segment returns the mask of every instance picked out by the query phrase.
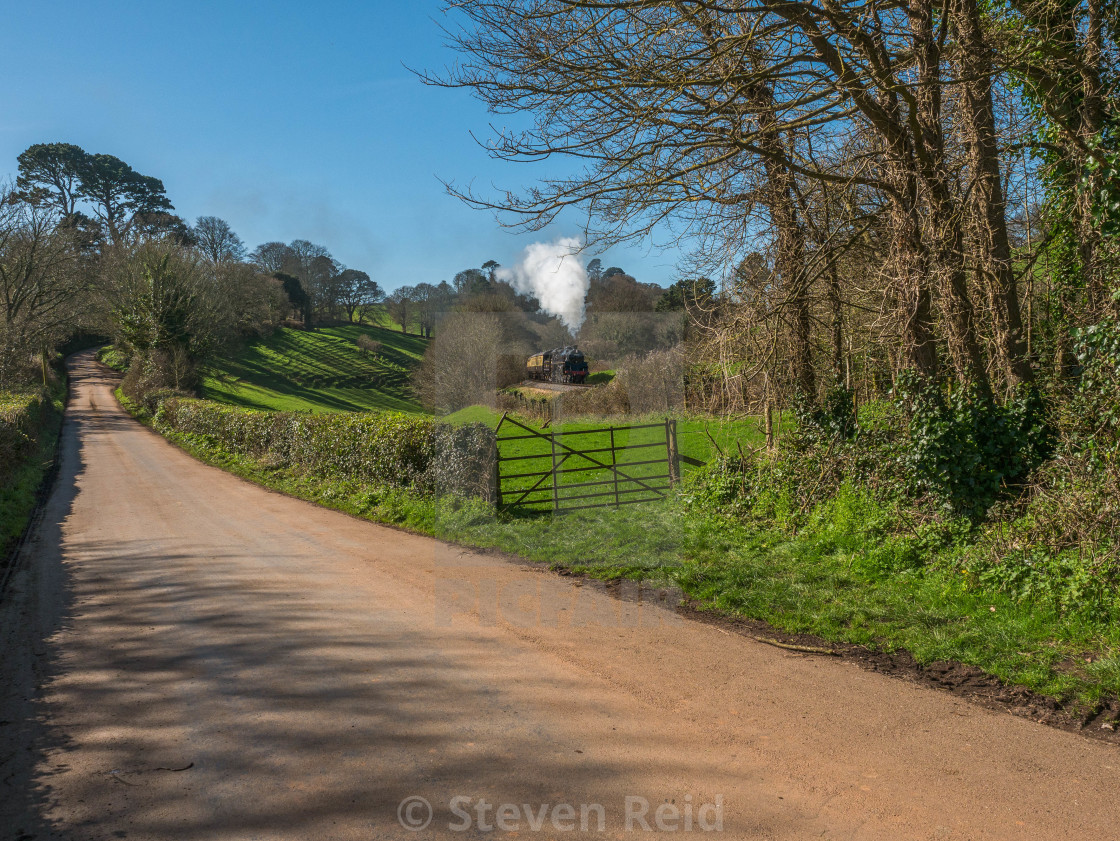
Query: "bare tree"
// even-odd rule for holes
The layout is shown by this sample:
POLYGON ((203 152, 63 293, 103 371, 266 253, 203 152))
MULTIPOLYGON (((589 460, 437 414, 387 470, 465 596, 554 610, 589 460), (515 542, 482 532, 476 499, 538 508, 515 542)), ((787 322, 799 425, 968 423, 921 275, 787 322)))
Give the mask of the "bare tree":
POLYGON ((652 234, 670 224, 674 243, 698 238, 707 254, 733 266, 745 251, 772 253, 768 316, 786 321, 799 390, 812 392, 816 318, 810 285, 821 272, 843 283, 829 268, 850 244, 825 236, 822 257, 807 255, 799 194, 821 183, 852 199, 832 202, 828 228, 850 229, 870 204, 877 207, 891 236, 877 275, 911 367, 935 375, 943 347, 958 376, 990 390, 989 355, 1002 360, 1003 378, 1011 384, 1031 378, 1021 334, 1015 266, 1005 252, 1006 224, 991 112, 992 41, 971 0, 953 0, 946 13, 930 0, 807 4, 790 0, 616 0, 478 1, 456 6, 467 23, 449 33, 465 60, 432 83, 470 88, 497 112, 530 111, 538 117, 530 129, 497 133, 488 148, 498 159, 529 160, 564 154, 582 164, 571 176, 551 179, 525 192, 485 196, 448 186, 471 204, 497 210, 511 224, 540 229, 568 206, 584 209, 591 241, 600 245, 652 234), (958 144, 954 126, 961 113, 972 153, 958 144), (966 234, 969 223, 983 230, 976 248, 966 234), (984 284, 975 284, 973 268, 985 267, 984 284))
POLYGON ((249 261, 266 273, 273 274, 283 271, 286 262, 292 254, 292 249, 286 243, 271 241, 259 245, 249 256, 249 261))
POLYGON ((81 256, 68 231, 58 229, 59 214, 53 207, 29 205, 9 189, 0 193, 0 389, 8 388, 17 383, 29 368, 34 357, 51 349, 82 322, 88 283, 81 256))
POLYGON ((239 261, 245 258, 245 247, 243 242, 226 221, 214 216, 203 216, 198 218, 192 232, 197 248, 214 265, 239 261))

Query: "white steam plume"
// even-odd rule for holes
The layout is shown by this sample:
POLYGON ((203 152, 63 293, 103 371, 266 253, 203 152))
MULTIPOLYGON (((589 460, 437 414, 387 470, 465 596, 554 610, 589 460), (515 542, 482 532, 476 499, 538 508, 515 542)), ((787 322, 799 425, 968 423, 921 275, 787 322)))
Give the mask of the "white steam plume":
POLYGON ((556 316, 574 332, 581 326, 585 317, 585 299, 590 283, 579 256, 581 243, 574 237, 563 237, 551 243, 533 243, 525 249, 518 264, 512 268, 498 268, 494 275, 523 294, 531 294, 539 300, 544 311, 556 316))

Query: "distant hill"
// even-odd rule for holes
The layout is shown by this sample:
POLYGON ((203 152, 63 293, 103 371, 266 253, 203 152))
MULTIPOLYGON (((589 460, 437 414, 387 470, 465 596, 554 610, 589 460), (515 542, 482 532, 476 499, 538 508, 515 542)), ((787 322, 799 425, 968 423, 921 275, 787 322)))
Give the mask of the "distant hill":
POLYGON ((409 375, 419 363, 427 344, 427 339, 375 326, 346 325, 320 328, 312 332, 283 328, 267 338, 252 343, 221 364, 204 380, 202 397, 235 405, 270 410, 327 412, 376 410, 423 411, 411 391, 409 375), (357 343, 362 334, 381 344, 380 349, 373 353, 361 349, 357 343))

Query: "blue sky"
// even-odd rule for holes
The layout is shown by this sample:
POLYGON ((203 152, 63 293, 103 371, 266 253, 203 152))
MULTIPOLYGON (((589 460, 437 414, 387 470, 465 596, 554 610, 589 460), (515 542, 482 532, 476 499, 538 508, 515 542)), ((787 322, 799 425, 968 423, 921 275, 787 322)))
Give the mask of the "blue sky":
MULTIPOLYGON (((0 90, 0 175, 15 176, 17 154, 34 142, 73 142, 89 151, 115 154, 143 173, 161 178, 177 211, 187 219, 213 214, 228 220, 250 248, 266 240, 310 239, 326 246, 345 264, 368 271, 385 287, 450 278, 457 271, 493 259, 510 265, 529 242, 579 233, 575 215, 541 234, 512 233, 500 228, 488 212, 471 209, 446 194, 438 178, 513 188, 532 183, 538 168, 491 161, 469 134, 486 134, 490 122, 510 119, 491 115, 466 92, 425 87, 404 67, 439 69, 454 59, 435 20, 441 17, 437 0, 398 0, 394 2, 119 2, 27 0, 8 4, 0 34, 5 80, 0 90)), ((677 255, 640 247, 616 248, 603 257, 604 265, 620 265, 640 280, 667 284, 674 280, 677 255)))

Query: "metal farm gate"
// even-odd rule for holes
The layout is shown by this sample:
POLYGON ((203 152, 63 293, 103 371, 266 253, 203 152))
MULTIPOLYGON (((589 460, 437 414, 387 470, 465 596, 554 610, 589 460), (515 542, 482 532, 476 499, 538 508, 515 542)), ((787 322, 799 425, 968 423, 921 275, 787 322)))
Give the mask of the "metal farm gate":
POLYGON ((497 427, 496 484, 498 509, 531 512, 552 511, 556 513, 599 507, 654 501, 665 497, 671 486, 679 480, 681 458, 677 449, 675 420, 647 424, 601 427, 567 431, 553 430, 539 431, 504 415, 497 427))

